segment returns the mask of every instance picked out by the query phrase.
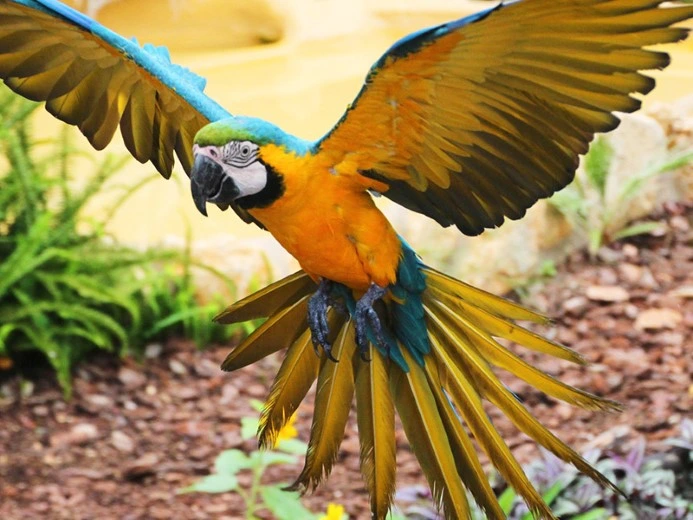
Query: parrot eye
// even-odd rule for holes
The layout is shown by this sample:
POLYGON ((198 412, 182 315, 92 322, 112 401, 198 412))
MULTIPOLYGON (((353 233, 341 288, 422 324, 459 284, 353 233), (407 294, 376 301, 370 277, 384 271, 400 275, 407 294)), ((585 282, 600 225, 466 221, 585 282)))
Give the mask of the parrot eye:
POLYGON ((233 141, 222 147, 223 159, 227 164, 238 167, 245 167, 256 161, 259 153, 259 148, 255 143, 248 141, 233 141))

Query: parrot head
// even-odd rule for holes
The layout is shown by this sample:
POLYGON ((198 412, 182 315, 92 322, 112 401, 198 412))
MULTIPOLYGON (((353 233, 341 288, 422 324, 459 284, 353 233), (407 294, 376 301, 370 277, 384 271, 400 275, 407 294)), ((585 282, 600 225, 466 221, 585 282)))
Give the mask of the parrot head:
POLYGON ((284 190, 283 177, 270 165, 263 161, 261 154, 262 147, 269 144, 281 144, 287 147, 297 143, 300 149, 300 140, 288 135, 277 127, 261 119, 237 116, 211 123, 202 128, 195 136, 193 150, 194 160, 190 175, 192 196, 196 207, 203 215, 207 216, 206 203, 211 202, 224 208, 232 202, 245 209, 267 206, 280 197, 284 190))

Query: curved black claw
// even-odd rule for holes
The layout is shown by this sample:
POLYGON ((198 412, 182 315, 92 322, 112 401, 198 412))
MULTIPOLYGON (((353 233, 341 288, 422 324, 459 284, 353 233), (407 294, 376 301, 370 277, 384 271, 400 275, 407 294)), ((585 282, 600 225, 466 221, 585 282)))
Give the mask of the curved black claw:
POLYGON ((324 279, 319 284, 318 289, 308 301, 308 323, 311 333, 311 338, 316 355, 320 356, 320 347, 324 351, 327 358, 334 362, 339 362, 331 353, 332 346, 329 342, 329 327, 327 317, 327 312, 332 303, 330 295, 332 288, 332 281, 324 279))
POLYGON ((385 295, 387 290, 373 283, 366 292, 356 303, 354 315, 356 334, 356 340, 361 358, 365 361, 371 360, 368 355, 369 343, 368 331, 369 327, 374 337, 373 338, 378 345, 385 350, 390 350, 384 335, 383 328, 377 313, 373 307, 374 303, 385 295))

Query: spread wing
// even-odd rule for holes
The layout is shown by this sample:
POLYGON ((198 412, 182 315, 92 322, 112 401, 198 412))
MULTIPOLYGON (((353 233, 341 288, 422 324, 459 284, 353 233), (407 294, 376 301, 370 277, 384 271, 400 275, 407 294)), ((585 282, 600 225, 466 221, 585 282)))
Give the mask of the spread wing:
MULTIPOLYGON (((186 173, 191 169, 193 139, 198 130, 209 122, 229 117, 229 113, 203 93, 205 80, 186 69, 171 62, 166 48, 149 45, 140 48, 137 42, 122 37, 82 14, 55 0, 0 0, 0 76, 11 89, 32 100, 45 101, 47 110, 62 121, 77 126, 96 149, 103 149, 111 140, 119 126, 126 147, 137 160, 143 163, 150 161, 165 178, 170 177, 176 153, 186 173)), ((233 208, 247 222, 253 221, 251 217, 241 208, 233 208)))
POLYGON ((642 48, 654 44, 673 42, 685 38, 688 30, 670 26, 693 16, 693 7, 660 7, 662 0, 522 0, 501 5, 472 16, 415 33, 397 42, 372 68, 360 93, 334 128, 315 145, 317 150, 354 163, 363 174, 389 185, 383 195, 446 226, 454 224, 465 234, 474 235, 503 223, 505 217, 518 220, 532 204, 567 185, 574 177, 579 155, 585 153, 595 133, 613 130, 620 121, 612 112, 635 112, 641 104, 631 93, 647 94, 654 86, 654 80, 637 71, 664 68, 670 62, 667 54, 642 48))

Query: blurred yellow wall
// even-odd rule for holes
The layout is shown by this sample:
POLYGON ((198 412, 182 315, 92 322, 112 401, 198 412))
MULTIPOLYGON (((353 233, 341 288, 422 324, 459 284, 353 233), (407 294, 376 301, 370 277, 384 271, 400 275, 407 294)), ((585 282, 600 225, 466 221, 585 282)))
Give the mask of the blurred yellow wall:
MULTIPOLYGON (((419 27, 465 15, 488 6, 489 2, 466 0, 356 0, 349 2, 341 0, 146 0, 100 0, 104 7, 92 11, 100 21, 125 36, 135 36, 141 41, 169 45, 174 61, 190 68, 208 79, 207 93, 233 113, 262 117, 302 137, 315 138, 325 133, 338 118, 357 92, 369 67, 395 39, 419 27), (278 41, 261 45, 257 42, 278 41)), ((239 221, 231 212, 222 213, 211 208, 210 218, 205 219, 196 212, 191 201, 185 176, 179 170, 176 182, 154 181, 137 193, 117 215, 110 230, 118 238, 133 244, 150 245, 169 235, 184 235, 189 224, 196 239, 228 233, 241 237, 257 236, 260 231, 239 221)), ((648 97, 648 101, 674 99, 693 92, 693 44, 693 40, 671 48, 674 64, 664 73, 657 73, 659 87, 648 97)), ((122 173, 117 182, 134 183, 155 173, 153 167, 136 163, 133 159, 122 173)), ((37 125, 45 135, 54 135, 58 125, 51 116, 42 113, 37 125)), ((85 11, 99 0, 72 0, 71 4, 85 11)), ((108 149, 114 153, 127 154, 121 143, 116 142, 108 149)), ((98 214, 107 198, 89 210, 98 214)), ((87 142, 80 136, 79 141, 88 150, 87 142)), ((79 168, 90 167, 80 162, 79 168)))

